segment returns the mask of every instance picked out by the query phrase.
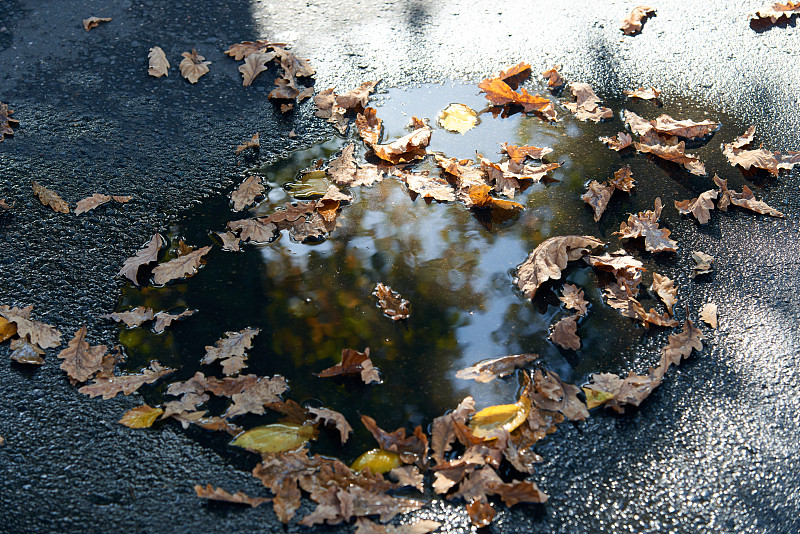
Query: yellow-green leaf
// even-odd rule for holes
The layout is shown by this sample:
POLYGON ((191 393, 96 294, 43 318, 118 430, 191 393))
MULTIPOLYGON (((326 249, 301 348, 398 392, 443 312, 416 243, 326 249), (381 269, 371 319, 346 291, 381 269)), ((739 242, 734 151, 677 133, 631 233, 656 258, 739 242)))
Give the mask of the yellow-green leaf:
POLYGON ((601 391, 589 388, 582 388, 582 389, 586 396, 586 400, 587 408, 592 409, 605 403, 609 400, 615 397, 615 395, 609 392, 601 391))
POLYGON ((354 471, 358 472, 368 467, 373 474, 384 474, 401 465, 400 458, 397 453, 375 448, 364 453, 355 460, 351 466, 354 471))
POLYGON ((522 424, 526 419, 530 411, 531 406, 529 398, 523 396, 517 403, 513 404, 499 405, 488 407, 476 413, 472 418, 469 425, 471 430, 475 437, 482 438, 490 437, 492 433, 501 428, 511 432, 522 424))
POLYGON ((119 421, 119 423, 131 428, 150 428, 157 418, 164 413, 164 409, 157 407, 151 407, 145 403, 144 405, 136 407, 125 413, 119 421))
POLYGON ((312 425, 300 425, 288 423, 277 423, 254 428, 239 435, 231 444, 242 448, 261 453, 276 453, 294 450, 314 438, 316 428, 312 425))
POLYGON ((467 106, 463 104, 456 103, 450 105, 441 112, 438 117, 439 124, 445 129, 450 131, 457 132, 462 134, 475 127, 478 122, 477 113, 467 106))

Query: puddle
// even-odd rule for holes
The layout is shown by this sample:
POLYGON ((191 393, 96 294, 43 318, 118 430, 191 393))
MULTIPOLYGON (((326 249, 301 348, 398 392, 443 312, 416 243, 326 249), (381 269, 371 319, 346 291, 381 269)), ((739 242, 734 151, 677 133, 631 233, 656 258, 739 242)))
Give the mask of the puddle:
MULTIPOLYGON (((261 246, 245 245, 242 253, 223 252, 217 245, 207 257, 208 262, 195 277, 160 288, 125 288, 118 310, 144 305, 160 310, 191 308, 200 312, 157 335, 143 328, 121 329, 120 338, 129 355, 128 367, 134 371, 153 359, 178 369, 170 381, 185 380, 199 370, 209 375, 221 375, 218 365, 200 365, 205 349, 228 332, 250 327, 261 329, 249 354, 247 373, 286 376, 291 390, 284 396, 305 405, 323 406, 342 412, 357 431, 343 449, 334 435, 323 432, 311 450, 350 461, 375 444, 359 423, 359 414, 370 415, 386 430, 427 424, 471 394, 480 406, 513 402, 518 386, 516 377, 480 384, 455 378, 456 371, 486 358, 529 352, 540 354, 540 362, 575 384, 594 372, 617 372, 630 367, 640 354, 656 354, 665 335, 659 328, 646 331, 603 303, 595 272, 577 261, 565 271, 565 280, 583 287, 591 311, 577 329, 583 345, 577 352, 561 350, 547 340, 549 326, 567 314, 556 297, 563 281, 545 286, 531 305, 512 287, 513 272, 535 246, 551 235, 593 234, 607 242, 609 252, 622 244, 612 234, 629 213, 652 208, 656 195, 666 202, 662 221, 667 227, 679 219, 671 200, 691 198, 712 187, 711 177, 696 177, 633 152, 620 155, 597 141, 597 136, 612 136, 624 128, 619 117, 602 124, 576 122, 564 109, 558 109, 562 120, 553 124, 519 114, 504 119, 483 113, 479 126, 463 135, 445 131, 435 124, 438 113, 453 102, 462 103, 480 111, 487 102, 474 85, 431 85, 383 92, 372 101, 384 123, 384 140, 401 137, 411 116, 430 118, 434 130, 430 150, 461 158, 473 158, 477 152, 494 161, 500 161, 500 142, 552 147, 546 161, 563 163, 552 175, 558 182, 535 184, 513 199, 527 206, 524 212, 501 224, 487 224, 459 203, 440 204, 412 201, 404 185, 390 178, 372 187, 352 189, 354 201, 341 211, 338 228, 325 240, 315 244, 293 243, 285 233, 273 243, 261 246), (588 180, 604 180, 625 164, 631 165, 638 186, 632 195, 616 194, 599 224, 581 198, 588 180), (354 381, 317 378, 314 374, 338 362, 343 348, 367 348, 384 381, 369 387, 354 381), (371 293, 378 281, 387 284, 411 302, 412 316, 406 321, 394 322, 381 314, 371 293)), ((263 175, 270 188, 267 198, 251 212, 263 215, 308 192, 293 188, 295 198, 285 188, 318 159, 330 159, 347 141, 334 136, 327 142, 297 153, 276 164, 247 170, 263 175)), ((212 231, 223 231, 227 222, 249 215, 231 211, 227 194, 210 199, 185 214, 169 232, 173 247, 181 237, 194 247, 210 244, 212 231)), ((707 111, 685 103, 670 103, 661 109, 648 102, 605 101, 615 112, 627 108, 649 119, 666 112, 679 119, 703 120, 707 111)), ((721 158, 719 131, 710 141, 691 150, 705 162, 711 176, 715 171, 737 188, 745 180, 721 158)), ((675 263, 674 255, 652 255, 634 247, 628 248, 650 271, 667 272, 675 263)), ((723 115, 708 112, 708 117, 723 122, 726 141, 745 131, 723 115)), ((239 417, 235 422, 246 428, 277 421, 277 415, 239 417)), ((227 437, 199 431, 217 449, 235 456, 227 437)), ((143 391, 149 404, 162 403, 165 385, 143 391)), ((211 405, 211 413, 221 413, 223 405, 211 405)), ((657 305, 643 296, 644 308, 657 305)))

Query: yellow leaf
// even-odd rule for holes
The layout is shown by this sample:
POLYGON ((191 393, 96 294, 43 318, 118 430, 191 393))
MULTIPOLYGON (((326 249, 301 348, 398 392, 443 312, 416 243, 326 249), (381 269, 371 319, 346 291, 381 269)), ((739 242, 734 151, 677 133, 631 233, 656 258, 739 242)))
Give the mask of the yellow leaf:
POLYGON ((464 104, 455 103, 450 105, 441 112, 438 117, 439 124, 445 129, 463 134, 476 126, 479 120, 475 111, 464 104))
POLYGON ((277 453, 295 450, 314 437, 316 427, 312 425, 300 425, 288 423, 283 424, 272 424, 254 428, 239 435, 231 444, 242 448, 261 453, 277 453))
POLYGON ((351 466, 354 471, 358 472, 368 467, 373 474, 382 474, 387 473, 401 464, 399 454, 381 449, 373 449, 364 453, 355 460, 351 466))
POLYGON ((530 400, 524 395, 517 403, 511 404, 491 406, 480 411, 473 416, 469 425, 475 437, 492 439, 491 434, 495 431, 501 428, 510 432, 517 428, 526 420, 531 408, 530 400))
POLYGON ((17 333, 17 328, 15 323, 9 321, 4 318, 0 317, 0 342, 4 341, 13 336, 17 333))
POLYGON ((154 408, 144 403, 144 405, 136 407, 125 413, 119 421, 119 423, 131 428, 149 428, 164 411, 162 408, 154 408))
POLYGON ((598 406, 605 404, 608 400, 613 399, 615 395, 611 393, 603 391, 598 391, 594 389, 586 388, 582 388, 586 398, 587 409, 592 409, 598 406))

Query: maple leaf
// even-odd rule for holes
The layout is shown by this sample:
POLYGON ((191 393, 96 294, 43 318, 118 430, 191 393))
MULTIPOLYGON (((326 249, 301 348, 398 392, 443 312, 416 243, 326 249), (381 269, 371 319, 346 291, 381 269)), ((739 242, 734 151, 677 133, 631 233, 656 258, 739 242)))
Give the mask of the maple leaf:
POLYGON ((212 247, 209 245, 180 256, 167 262, 157 265, 153 270, 153 281, 155 285, 163 285, 172 280, 190 277, 197 273, 199 267, 206 263, 202 257, 210 251, 212 247))
POLYGON ((112 18, 96 17, 93 16, 83 20, 83 25, 86 31, 88 31, 93 28, 98 26, 99 24, 104 22, 108 22, 112 20, 112 18))
POLYGON ((594 220, 598 222, 607 207, 615 189, 613 185, 599 183, 593 179, 589 184, 586 193, 580 198, 594 210, 594 220))
POLYGON ((639 6, 634 8, 628 16, 624 20, 623 18, 621 29, 625 35, 634 35, 638 33, 642 30, 643 22, 649 17, 655 15, 656 10, 647 6, 639 6))
POLYGON ((395 321, 407 319, 410 315, 410 304, 408 300, 404 299, 401 295, 382 283, 378 283, 375 287, 372 294, 378 299, 377 305, 385 315, 395 321))
POLYGON ((430 142, 432 131, 428 126, 414 117, 412 119, 415 129, 410 133, 389 144, 377 144, 369 146, 375 154, 381 159, 395 165, 403 163, 407 163, 423 157, 427 154, 426 148, 430 142))
POLYGON ((588 312, 588 303, 584 298, 584 294, 583 290, 572 284, 565 284, 562 290, 562 294, 559 298, 567 309, 575 310, 579 316, 585 316, 588 312))
POLYGON ((790 170, 800 162, 800 152, 788 152, 784 154, 777 152, 771 152, 762 148, 755 150, 751 150, 743 148, 752 142, 755 132, 755 126, 751 126, 744 134, 731 143, 722 144, 722 152, 733 166, 739 165, 747 171, 753 167, 765 170, 776 176, 779 174, 780 170, 790 170))
POLYGON ((665 276, 654 272, 653 275, 653 281, 650 287, 650 291, 655 291, 666 307, 669 314, 673 315, 673 308, 677 301, 677 288, 674 287, 674 281, 665 276))
POLYGON ((714 199, 716 199, 720 191, 716 190, 710 190, 701 194, 698 198, 681 201, 674 201, 674 205, 679 212, 683 214, 691 214, 697 219, 700 224, 704 224, 708 222, 710 218, 710 210, 714 210, 714 199))
POLYGON ((433 199, 441 202, 456 201, 456 196, 455 191, 448 181, 442 178, 430 176, 427 170, 421 173, 403 173, 399 176, 405 182, 412 194, 412 199, 419 195, 424 199, 433 199))
POLYGON ((628 239, 642 237, 645 239, 645 246, 647 251, 654 252, 676 252, 677 243, 669 238, 671 232, 667 229, 659 228, 658 223, 662 209, 661 199, 656 197, 654 210, 648 210, 634 215, 630 215, 627 222, 621 223, 620 231, 615 233, 615 235, 620 235, 622 239, 628 239))
POLYGON ((710 273, 712 269, 712 264, 714 257, 703 252, 699 251, 692 251, 691 256, 695 263, 693 269, 692 278, 698 275, 710 273))
POLYGON ((678 333, 669 336, 667 346, 662 349, 662 365, 665 371, 672 365, 677 365, 691 354, 693 350, 701 351, 703 347, 703 341, 704 337, 701 331, 687 318, 684 323, 682 331, 678 333))
POLYGON ((463 104, 457 103, 453 103, 439 113, 437 120, 438 124, 446 130, 463 134, 475 127, 479 121, 477 114, 473 109, 463 104))
MULTIPOLYGON (((237 146, 235 153, 237 155, 249 148, 252 148, 257 153, 260 149, 260 143, 259 134, 260 133, 256 132, 249 141, 246 142, 237 146)), ((248 179, 253 177, 258 175, 251 175, 248 179)))
POLYGON ((580 349, 581 343, 580 337, 576 335, 577 329, 577 321, 581 314, 576 314, 571 316, 565 317, 560 320, 554 325, 549 337, 554 343, 564 349, 576 350, 580 349))
POLYGON ((279 402, 281 394, 285 392, 288 386, 285 378, 278 374, 271 378, 263 377, 258 379, 256 383, 247 387, 240 393, 233 393, 230 397, 233 403, 227 410, 223 416, 227 420, 244 414, 251 413, 259 415, 265 413, 265 406, 271 403, 279 402))
POLYGON ((68 204, 58 195, 53 191, 48 189, 34 181, 31 182, 34 194, 39 200, 41 204, 52 208, 54 211, 62 213, 69 213, 70 210, 68 204))
POLYGON ((521 106, 526 113, 534 112, 546 120, 553 121, 557 120, 557 113, 553 104, 551 101, 538 95, 530 95, 524 87, 519 93, 513 90, 508 84, 498 77, 486 79, 479 83, 478 87, 484 92, 487 99, 494 104, 501 106, 512 104, 521 106))
POLYGON ((198 310, 193 310, 189 309, 177 314, 172 314, 162 311, 155 314, 154 317, 155 322, 152 330, 157 334, 161 333, 175 321, 181 320, 187 317, 194 315, 198 310))
POLYGON ((526 158, 539 159, 553 151, 553 148, 543 147, 542 148, 528 145, 522 146, 511 145, 507 143, 501 143, 501 151, 509 156, 509 159, 518 164, 522 164, 526 158))
POLYGON ((602 241, 590 236, 582 236, 570 235, 552 237, 540 243, 523 263, 518 268, 514 282, 523 293, 526 298, 531 299, 535 296, 537 289, 545 282, 550 279, 557 279, 561 277, 561 271, 565 269, 568 261, 579 259, 592 249, 605 245, 602 241))
POLYGON ((718 327, 718 308, 715 303, 711 302, 703 305, 699 313, 699 317, 710 326, 715 329, 718 327))
POLYGON ((542 77, 547 80, 548 87, 553 93, 564 86, 564 82, 559 72, 561 65, 556 65, 542 73, 542 77))
POLYGON ((154 310, 151 308, 143 306, 139 306, 124 312, 115 312, 106 315, 100 316, 100 318, 111 319, 117 322, 124 322, 127 327, 132 328, 140 326, 143 323, 154 319, 154 310))
POLYGON ((267 63, 275 58, 276 54, 273 52, 268 53, 264 52, 258 52, 247 55, 242 65, 238 69, 243 78, 242 86, 249 86, 258 75, 261 72, 268 70, 267 63))
POLYGON ((600 99, 594 92, 589 84, 583 83, 571 83, 570 86, 571 91, 576 98, 576 103, 565 103, 564 106, 576 114, 576 118, 582 121, 590 120, 596 122, 613 117, 613 110, 599 106, 600 99))
POLYGON ((532 353, 528 354, 523 354, 506 356, 498 358, 483 360, 472 366, 460 370, 456 372, 455 376, 460 379, 469 380, 474 380, 480 383, 487 383, 499 377, 503 377, 509 375, 517 369, 526 365, 526 364, 539 358, 539 355, 532 353))
POLYGON ((228 376, 237 373, 247 366, 246 361, 247 359, 246 350, 252 347, 252 340, 261 330, 257 328, 246 328, 237 332, 225 332, 225 337, 217 341, 215 346, 205 346, 206 353, 201 363, 206 364, 210 364, 215 361, 220 360, 223 367, 223 373, 228 376))
POLYGON ((557 373, 541 369, 537 369, 533 375, 533 388, 525 388, 525 392, 535 406, 542 410, 559 412, 572 421, 587 419, 588 413, 586 406, 576 395, 581 390, 576 386, 563 382, 557 373))
POLYGON ((12 126, 17 125, 19 121, 10 117, 15 111, 8 109, 7 104, 0 102, 0 142, 2 142, 6 135, 13 135, 14 133, 12 126))
POLYGON ((148 56, 149 60, 148 74, 154 77, 168 76, 168 71, 170 65, 162 48, 157 46, 150 48, 148 56))
POLYGON ((263 195, 265 188, 261 180, 260 176, 254 174, 245 179, 242 183, 231 195, 231 199, 234 211, 241 211, 253 204, 258 197, 263 195))
POLYGON ((11 351, 10 358, 18 363, 27 364, 40 365, 44 364, 44 360, 42 357, 45 352, 35 344, 28 342, 27 337, 23 339, 13 339, 10 344, 11 351))
POLYGON ((254 508, 260 505, 272 501, 268 498, 256 497, 251 497, 240 491, 234 494, 231 494, 221 488, 214 488, 211 484, 207 484, 206 487, 199 485, 194 486, 196 493, 199 498, 241 504, 247 504, 254 508))
POLYGON ((379 143, 382 132, 382 120, 377 117, 376 109, 371 107, 366 107, 363 112, 356 115, 355 125, 362 140, 369 146, 379 143))
POLYGON ((10 307, 3 304, 0 308, 0 316, 15 325, 18 335, 23 339, 27 339, 32 343, 44 349, 57 347, 61 345, 61 332, 52 326, 42 322, 31 320, 30 316, 33 306, 31 305, 24 308, 10 307))
POLYGON ((156 407, 151 407, 146 404, 128 410, 118 422, 121 424, 130 428, 147 428, 151 427, 158 417, 165 412, 163 409, 156 407))
POLYGON ((334 426, 339 431, 342 445, 348 440, 349 434, 353 432, 352 428, 345 418, 344 415, 336 411, 324 408, 308 408, 308 412, 314 417, 313 422, 317 423, 321 423, 334 426))
POLYGON ((140 388, 142 385, 152 383, 162 377, 175 371, 174 369, 163 367, 156 361, 152 361, 149 368, 145 368, 141 374, 134 374, 115 376, 107 378, 96 378, 92 384, 86 385, 80 388, 79 392, 87 395, 92 398, 97 396, 102 395, 103 399, 108 399, 112 398, 121 392, 125 395, 129 395, 140 388))
POLYGON ((157 261, 158 252, 165 243, 163 237, 156 232, 146 245, 133 256, 125 260, 121 269, 118 274, 127 278, 138 286, 138 272, 140 267, 157 261))
POLYGON ((373 366, 372 362, 369 357, 369 348, 367 347, 363 353, 352 349, 342 349, 341 362, 316 374, 318 376, 324 378, 342 375, 359 375, 366 385, 373 382, 380 383, 381 381, 379 373, 373 366))
POLYGON ((644 88, 640 88, 636 90, 632 91, 622 91, 628 98, 634 98, 646 100, 651 100, 658 101, 661 92, 657 90, 652 86, 648 89, 644 88))
POLYGON ((645 139, 643 136, 641 143, 634 141, 634 147, 640 152, 652 154, 657 157, 684 166, 689 173, 697 175, 706 175, 705 167, 696 156, 685 153, 685 142, 681 141, 677 144, 668 146, 658 143, 656 138, 652 137, 645 139))
POLYGON ((186 52, 182 53, 183 59, 179 65, 181 75, 191 83, 197 83, 199 78, 209 72, 207 65, 212 63, 209 61, 203 61, 206 59, 203 56, 199 55, 197 51, 193 48, 191 52, 186 52))
POLYGON ((96 193, 91 196, 78 201, 75 211, 76 215, 92 210, 100 206, 113 200, 120 203, 128 203, 133 198, 130 196, 121 196, 101 194, 96 193))
POLYGON ((788 21, 800 12, 800 2, 791 2, 791 1, 784 4, 776 2, 768 6, 763 7, 757 11, 754 15, 750 15, 752 20, 763 20, 770 19, 771 23, 775 24, 780 18, 785 17, 788 21))
POLYGON ((417 425, 412 435, 406 437, 406 429, 401 427, 391 433, 387 432, 379 427, 373 418, 362 414, 361 421, 378 443, 381 449, 399 454, 402 462, 409 464, 414 464, 421 468, 427 467, 427 462, 428 440, 421 427, 417 425))

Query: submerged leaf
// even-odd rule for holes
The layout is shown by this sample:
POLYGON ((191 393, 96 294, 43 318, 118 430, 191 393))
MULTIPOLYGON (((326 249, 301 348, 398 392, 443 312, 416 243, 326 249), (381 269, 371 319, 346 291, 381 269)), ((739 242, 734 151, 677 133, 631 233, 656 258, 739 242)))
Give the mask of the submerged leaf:
POLYGON ((475 111, 464 104, 455 103, 442 110, 437 118, 440 125, 446 130, 463 134, 475 127, 479 120, 475 111))
POLYGON ((357 351, 353 349, 343 349, 341 362, 318 373, 317 376, 324 378, 342 375, 359 375, 366 385, 373 382, 379 383, 381 382, 379 373, 373 366, 372 362, 369 357, 369 348, 367 347, 363 353, 357 351))
POLYGON ((385 474, 401 466, 400 456, 396 453, 382 449, 372 449, 360 455, 350 466, 353 471, 358 472, 368 468, 372 474, 385 474))
POLYGON ((295 450, 315 437, 315 427, 311 425, 284 424, 278 423, 253 428, 239 435, 232 441, 231 445, 243 448, 260 453, 277 453, 295 450))
POLYGON ((565 103, 564 106, 575 113, 577 118, 582 121, 590 120, 595 122, 599 122, 613 117, 613 110, 599 106, 600 100, 594 92, 589 84, 583 83, 571 83, 570 87, 573 94, 576 98, 576 102, 572 103, 565 103))

